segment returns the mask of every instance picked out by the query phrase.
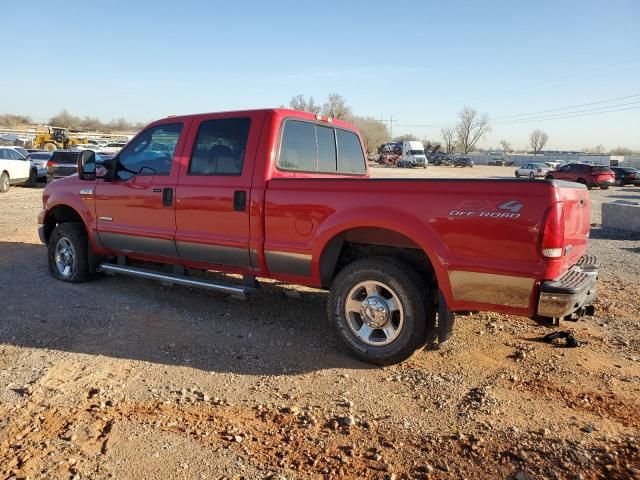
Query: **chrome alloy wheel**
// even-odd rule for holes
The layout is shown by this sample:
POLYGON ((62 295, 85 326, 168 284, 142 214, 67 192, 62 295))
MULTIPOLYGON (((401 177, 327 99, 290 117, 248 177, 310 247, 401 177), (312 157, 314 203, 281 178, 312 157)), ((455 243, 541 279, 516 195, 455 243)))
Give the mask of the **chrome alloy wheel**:
POLYGON ((395 340, 401 332, 404 324, 404 312, 400 301, 397 295, 389 286, 377 281, 368 280, 358 283, 349 291, 345 303, 345 316, 350 330, 359 340, 369 345, 378 346, 386 346, 395 340))
POLYGON ((76 266, 76 252, 70 240, 65 237, 61 237, 56 244, 55 255, 55 263, 58 273, 65 278, 69 278, 74 273, 76 266))

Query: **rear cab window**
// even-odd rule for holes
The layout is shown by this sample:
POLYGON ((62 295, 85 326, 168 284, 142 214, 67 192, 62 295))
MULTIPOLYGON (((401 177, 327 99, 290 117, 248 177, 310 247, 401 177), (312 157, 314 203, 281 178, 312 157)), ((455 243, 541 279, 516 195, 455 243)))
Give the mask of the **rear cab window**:
POLYGON ((365 157, 359 137, 353 132, 341 128, 295 119, 285 119, 282 131, 277 166, 281 170, 295 171, 311 173, 361 175, 366 173, 365 157))

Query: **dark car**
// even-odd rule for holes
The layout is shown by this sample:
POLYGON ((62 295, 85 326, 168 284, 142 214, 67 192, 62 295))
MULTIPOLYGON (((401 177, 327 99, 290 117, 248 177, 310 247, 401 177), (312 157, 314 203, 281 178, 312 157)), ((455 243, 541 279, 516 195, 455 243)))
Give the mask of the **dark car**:
POLYGON ((545 178, 550 179, 566 180, 581 183, 587 186, 588 190, 594 187, 598 187, 605 189, 614 184, 614 173, 608 166, 587 164, 583 163, 570 163, 555 170, 549 171, 545 178))
POLYGON ((640 186, 640 171, 637 169, 629 167, 611 167, 615 175, 615 185, 619 186, 632 185, 636 186, 640 186))
POLYGON ((38 174, 38 180, 45 180, 47 172, 47 163, 53 153, 45 151, 33 151, 29 152, 29 156, 37 168, 38 174))
MULTIPOLYGON (((71 175, 77 173, 77 163, 81 150, 55 150, 51 155, 47 163, 47 183, 57 179, 66 177, 71 175)), ((98 163, 102 162, 102 158, 96 154, 96 162, 98 163)))
POLYGON ((453 166, 456 167, 473 167, 474 165, 472 159, 468 157, 459 157, 454 160, 454 162, 453 166))

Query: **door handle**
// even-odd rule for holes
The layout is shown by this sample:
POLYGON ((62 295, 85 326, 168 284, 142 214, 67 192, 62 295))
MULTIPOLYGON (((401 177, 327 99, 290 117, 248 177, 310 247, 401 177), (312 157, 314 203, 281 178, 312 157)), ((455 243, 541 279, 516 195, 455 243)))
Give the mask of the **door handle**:
POLYGON ((245 211, 246 207, 246 191, 235 191, 234 194, 234 201, 233 203, 234 211, 245 211))
POLYGON ((163 206, 169 207, 173 205, 173 189, 171 188, 164 188, 162 192, 163 202, 163 206))

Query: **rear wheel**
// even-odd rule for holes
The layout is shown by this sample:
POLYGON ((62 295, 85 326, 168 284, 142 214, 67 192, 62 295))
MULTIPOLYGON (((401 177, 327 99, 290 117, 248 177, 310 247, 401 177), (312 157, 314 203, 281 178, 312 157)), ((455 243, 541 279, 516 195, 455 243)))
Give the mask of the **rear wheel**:
POLYGON ((609 186, 601 186, 600 188, 603 190, 605 190, 609 189, 609 186))
POLYGON ((2 172, 2 174, 0 174, 0 193, 6 193, 9 189, 10 184, 10 180, 9 176, 7 172, 2 172))
POLYGON ((588 184, 586 180, 581 178, 582 179, 578 179, 577 182, 578 183, 585 185, 589 191, 592 187, 592 186, 588 184))
POLYGON ((419 275, 409 266, 393 258, 378 257, 358 260, 345 267, 334 280, 331 289, 328 308, 329 320, 343 345, 357 357, 366 362, 382 365, 397 363, 409 358, 418 348, 425 344, 428 335, 433 332, 435 320, 431 295, 426 285, 419 275))
POLYGON ((52 276, 60 280, 75 283, 80 283, 89 280, 90 275, 89 260, 89 242, 84 227, 81 223, 61 223, 55 228, 50 237, 48 243, 48 258, 49 270, 52 276))
POLYGON ((57 146, 55 143, 49 142, 47 143, 45 143, 43 147, 45 151, 51 152, 57 150, 57 146))
POLYGON ((520 178, 520 175, 518 171, 515 172, 515 177, 518 178, 520 178))
POLYGON ((544 178, 548 180, 553 180, 554 178, 552 175, 548 175, 544 178))

